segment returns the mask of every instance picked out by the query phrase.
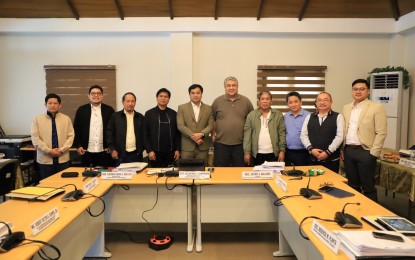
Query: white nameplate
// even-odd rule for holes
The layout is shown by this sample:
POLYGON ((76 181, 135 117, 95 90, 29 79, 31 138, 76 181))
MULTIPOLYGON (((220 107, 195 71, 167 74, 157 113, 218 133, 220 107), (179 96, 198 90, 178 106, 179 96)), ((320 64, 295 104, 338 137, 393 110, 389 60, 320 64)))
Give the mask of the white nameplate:
POLYGON ((408 158, 400 158, 399 164, 407 167, 415 168, 415 160, 408 158))
POLYGON ((242 172, 242 179, 246 179, 250 180, 255 179, 273 179, 274 176, 273 171, 253 171, 251 172, 242 172))
POLYGON ((98 179, 99 178, 95 177, 93 179, 84 185, 83 189, 84 193, 88 193, 95 188, 98 184, 98 179))
POLYGON ((186 179, 209 179, 210 177, 210 172, 208 171, 179 171, 179 178, 186 179))
POLYGON ((316 220, 314 220, 312 224, 311 230, 313 234, 314 234, 326 245, 336 254, 338 254, 339 247, 341 242, 333 233, 328 230, 323 226, 316 220))
POLYGON ((38 234, 40 232, 45 229, 49 226, 60 217, 59 216, 58 208, 56 207, 44 215, 36 220, 30 225, 32 230, 32 235, 34 236, 38 234))
POLYGON ((113 171, 115 172, 109 171, 111 172, 102 172, 101 175, 101 179, 105 180, 112 179, 132 179, 132 174, 136 174, 132 172, 125 172, 113 171))
POLYGON ((281 188, 284 192, 287 192, 287 187, 288 185, 286 181, 281 178, 281 175, 277 175, 276 178, 276 182, 277 186, 281 188))

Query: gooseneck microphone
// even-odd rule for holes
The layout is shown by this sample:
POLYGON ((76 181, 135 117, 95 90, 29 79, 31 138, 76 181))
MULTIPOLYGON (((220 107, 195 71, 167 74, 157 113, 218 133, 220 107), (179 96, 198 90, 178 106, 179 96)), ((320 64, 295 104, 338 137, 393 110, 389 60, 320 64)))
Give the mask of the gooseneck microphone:
POLYGON ((318 192, 314 190, 309 188, 310 183, 311 179, 311 176, 309 176, 308 185, 307 183, 307 188, 301 188, 300 191, 300 195, 301 195, 310 200, 317 199, 321 199, 322 197, 322 195, 318 192))
POLYGON ((358 203, 346 203, 343 208, 342 211, 343 212, 336 212, 334 218, 338 225, 344 228, 360 228, 362 227, 362 223, 355 217, 349 214, 345 213, 345 210, 346 206, 352 204, 360 206, 360 202, 356 202, 358 203))
POLYGON ((293 169, 288 171, 286 171, 286 175, 289 176, 297 177, 302 176, 304 176, 305 175, 303 171, 299 170, 296 170, 295 167, 294 163, 291 163, 291 166, 293 166, 293 169))
POLYGON ((25 235, 23 231, 12 232, 10 227, 6 222, 0 221, 0 223, 4 224, 7 227, 8 233, 7 235, 3 236, 1 241, 0 242, 0 252, 6 252, 10 250, 18 245, 25 239, 25 235))
POLYGON ((345 210, 346 206, 352 204, 360 206, 360 202, 356 202, 358 203, 346 203, 343 208, 342 210, 342 214, 345 214, 345 210))

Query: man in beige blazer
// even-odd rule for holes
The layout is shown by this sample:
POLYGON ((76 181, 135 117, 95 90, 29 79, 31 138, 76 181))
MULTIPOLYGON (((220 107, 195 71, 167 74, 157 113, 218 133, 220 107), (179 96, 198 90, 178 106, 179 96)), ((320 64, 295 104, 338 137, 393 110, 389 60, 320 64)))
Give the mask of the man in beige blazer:
POLYGON ((187 89, 190 97, 190 102, 185 104, 179 105, 177 115, 177 125, 178 129, 181 133, 181 158, 186 159, 193 159, 191 158, 203 159, 206 166, 208 162, 208 152, 211 145, 211 137, 209 136, 213 129, 213 124, 214 124, 211 106, 205 104, 201 102, 203 91, 203 87, 197 84, 193 84, 187 89))
POLYGON ((387 132, 387 122, 385 110, 383 105, 369 100, 367 98, 370 92, 370 88, 368 82, 363 79, 357 79, 352 84, 352 94, 354 102, 345 105, 343 109, 343 114, 345 119, 344 144, 343 152, 341 157, 344 161, 346 175, 349 186, 364 194, 367 197, 377 202, 377 193, 375 185, 375 178, 376 160, 380 155, 387 132))

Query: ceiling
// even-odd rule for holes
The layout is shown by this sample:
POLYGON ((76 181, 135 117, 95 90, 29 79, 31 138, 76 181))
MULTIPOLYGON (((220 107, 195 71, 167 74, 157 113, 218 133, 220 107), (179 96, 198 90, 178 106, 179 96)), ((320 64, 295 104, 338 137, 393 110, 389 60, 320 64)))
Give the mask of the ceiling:
POLYGON ((259 20, 263 18, 296 18, 300 21, 309 18, 390 18, 397 21, 402 16, 411 12, 415 11, 415 0, 40 0, 0 0, 0 18, 72 18, 76 19, 89 18, 118 18, 122 20, 132 17, 167 17, 171 19, 183 17, 210 17, 215 20, 227 17, 238 17, 251 18, 259 20))

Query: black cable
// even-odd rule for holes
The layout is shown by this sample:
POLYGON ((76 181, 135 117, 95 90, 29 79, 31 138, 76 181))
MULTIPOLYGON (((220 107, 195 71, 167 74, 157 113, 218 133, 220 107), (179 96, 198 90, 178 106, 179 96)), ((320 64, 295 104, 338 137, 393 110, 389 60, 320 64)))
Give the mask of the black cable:
POLYGON ((309 238, 304 235, 303 234, 301 228, 302 225, 304 221, 310 218, 316 219, 328 222, 336 222, 335 220, 331 219, 323 219, 319 217, 315 216, 310 216, 303 218, 304 219, 300 222, 299 227, 299 232, 302 237, 307 240, 309 240, 309 238))
POLYGON ((143 211, 141 216, 144 221, 148 224, 150 230, 153 234, 155 233, 151 226, 151 225, 145 217, 144 218, 145 213, 152 211, 156 206, 158 202, 159 193, 158 180, 162 177, 157 177, 156 180, 156 199, 154 204, 152 208, 143 211))
MULTIPOLYGON (((17 246, 22 246, 35 243, 38 243, 48 247, 52 249, 56 252, 57 256, 58 257, 53 258, 47 255, 46 252, 43 251, 43 249, 39 249, 41 250, 37 253, 41 259, 46 260, 56 260, 60 259, 61 255, 61 253, 59 249, 55 246, 46 242, 38 240, 34 240, 28 239, 26 237, 25 241, 30 241, 27 243, 23 243, 17 246)), ((33 260, 33 257, 32 258, 33 260)))
POLYGON ((102 211, 98 214, 96 215, 92 213, 90 208, 89 206, 86 210, 89 214, 89 215, 93 217, 97 217, 104 213, 106 207, 105 202, 101 197, 96 196, 92 194, 87 193, 87 194, 84 195, 90 195, 87 197, 83 197, 80 199, 86 199, 94 197, 102 201, 103 205, 102 211))
POLYGON ((272 194, 275 196, 277 195, 270 189, 268 184, 263 184, 263 185, 265 188, 267 190, 272 194))
POLYGON ((282 200, 293 197, 304 197, 301 195, 292 195, 288 196, 284 196, 274 201, 274 205, 277 206, 283 206, 282 200))
POLYGON ((120 187, 124 189, 125 190, 130 190, 130 187, 128 185, 124 184, 117 184, 119 185, 114 185, 109 189, 102 195, 100 196, 102 197, 108 194, 112 189, 116 187, 120 187))
POLYGON ((173 190, 174 190, 175 187, 179 185, 173 185, 173 187, 169 188, 167 183, 169 178, 172 178, 170 177, 166 177, 165 181, 165 185, 166 189, 170 191, 173 190))
POLYGON ((105 232, 119 232, 127 235, 132 242, 135 243, 139 244, 148 243, 147 239, 146 241, 138 241, 134 239, 131 233, 126 231, 114 229, 106 229, 105 232))

